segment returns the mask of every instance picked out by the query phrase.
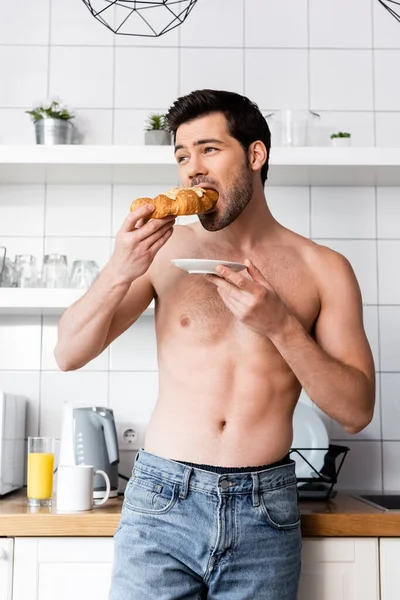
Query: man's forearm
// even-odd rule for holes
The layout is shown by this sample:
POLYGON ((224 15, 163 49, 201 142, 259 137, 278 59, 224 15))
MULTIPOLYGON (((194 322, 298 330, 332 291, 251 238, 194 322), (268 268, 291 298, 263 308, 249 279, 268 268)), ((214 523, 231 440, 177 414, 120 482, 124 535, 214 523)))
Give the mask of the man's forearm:
POLYGON ((372 419, 374 404, 374 382, 369 381, 366 375, 358 369, 346 365, 328 355, 310 336, 295 317, 290 316, 284 329, 270 339, 294 373, 311 400, 323 411, 342 425, 348 433, 356 433, 365 427, 372 419))
POLYGON ((111 265, 106 266, 84 296, 65 311, 60 320, 58 332, 58 342, 54 353, 59 367, 63 370, 73 370, 81 367, 94 358, 102 351, 114 313, 129 289, 130 283, 119 280, 114 276, 111 265))

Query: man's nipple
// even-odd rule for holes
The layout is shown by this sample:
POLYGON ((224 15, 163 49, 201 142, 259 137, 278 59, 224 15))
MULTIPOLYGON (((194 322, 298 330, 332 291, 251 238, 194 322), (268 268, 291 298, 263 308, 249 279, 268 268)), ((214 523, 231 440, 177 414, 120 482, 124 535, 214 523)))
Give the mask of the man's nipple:
POLYGON ((181 320, 180 318, 180 323, 182 327, 188 327, 190 324, 190 320, 188 316, 186 315, 182 315, 181 320))

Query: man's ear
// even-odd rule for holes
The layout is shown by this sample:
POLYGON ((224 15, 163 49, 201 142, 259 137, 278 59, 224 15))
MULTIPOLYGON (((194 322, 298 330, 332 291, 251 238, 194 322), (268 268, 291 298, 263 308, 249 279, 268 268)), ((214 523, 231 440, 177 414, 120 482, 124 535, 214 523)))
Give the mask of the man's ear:
POLYGON ((268 153, 265 144, 260 140, 254 142, 249 146, 248 155, 249 160, 249 164, 251 168, 254 172, 260 171, 262 167, 266 162, 268 153))

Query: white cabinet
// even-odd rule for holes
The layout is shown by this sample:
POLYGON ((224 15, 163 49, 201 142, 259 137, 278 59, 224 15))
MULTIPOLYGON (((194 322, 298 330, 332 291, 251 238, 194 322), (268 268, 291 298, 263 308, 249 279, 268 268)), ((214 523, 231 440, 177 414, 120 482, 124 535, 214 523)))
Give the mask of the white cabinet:
MULTIPOLYGON (((14 579, 12 600, 87 600, 91 598, 98 600, 108 600, 113 556, 113 538, 16 538, 14 542, 14 579)), ((301 582, 298 600, 379 600, 379 555, 377 538, 305 538, 303 542, 301 582)), ((396 571, 400 562, 400 540, 382 540, 381 544, 384 549, 382 557, 386 578, 382 600, 399 600, 400 576, 396 571)), ((12 540, 5 540, 10 545, 7 550, 8 560, 8 595, 4 596, 6 600, 11 600, 12 540)), ((0 566, 0 581, 2 586, 4 576, 0 566)), ((0 586, 0 598, 3 600, 3 588, 0 586)))
POLYGON ((113 554, 113 538, 91 538, 84 537, 80 538, 15 538, 13 600, 87 600, 93 598, 97 600, 108 600, 113 554))
MULTIPOLYGON (((299 600, 379 600, 379 565, 378 538, 308 538, 303 540, 302 567, 299 596, 299 600)), ((394 600, 394 596, 390 596, 390 600, 394 600)), ((400 597, 398 592, 396 600, 400 597)))
POLYGON ((1 600, 12 600, 12 590, 13 568, 13 539, 0 538, 0 596, 1 600))
POLYGON ((380 538, 380 559, 381 581, 381 600, 398 600, 400 597, 400 538, 380 538))

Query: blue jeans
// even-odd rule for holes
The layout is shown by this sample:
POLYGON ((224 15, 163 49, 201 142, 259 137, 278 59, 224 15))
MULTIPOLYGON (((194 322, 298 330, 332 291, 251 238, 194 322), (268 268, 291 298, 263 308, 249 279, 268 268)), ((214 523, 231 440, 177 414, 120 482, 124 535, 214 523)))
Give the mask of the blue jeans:
POLYGON ((110 600, 296 600, 301 566, 301 540, 300 519, 294 462, 256 472, 220 474, 196 468, 140 450, 138 455, 125 494, 120 523, 114 537, 115 549, 110 600))

